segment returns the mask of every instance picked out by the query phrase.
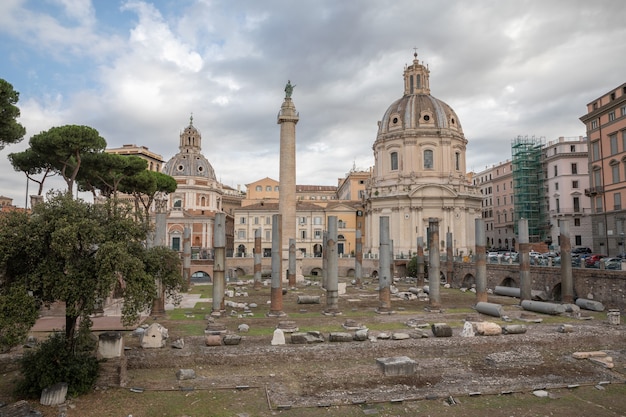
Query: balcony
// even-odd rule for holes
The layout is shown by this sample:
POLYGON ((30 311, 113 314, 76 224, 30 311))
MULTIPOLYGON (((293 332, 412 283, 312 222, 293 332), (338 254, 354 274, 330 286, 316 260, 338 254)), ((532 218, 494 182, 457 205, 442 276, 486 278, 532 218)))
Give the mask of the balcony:
POLYGON ((603 194, 604 190, 603 191, 603 186, 595 186, 597 187, 592 187, 585 189, 585 195, 589 197, 595 196, 599 194, 603 194))

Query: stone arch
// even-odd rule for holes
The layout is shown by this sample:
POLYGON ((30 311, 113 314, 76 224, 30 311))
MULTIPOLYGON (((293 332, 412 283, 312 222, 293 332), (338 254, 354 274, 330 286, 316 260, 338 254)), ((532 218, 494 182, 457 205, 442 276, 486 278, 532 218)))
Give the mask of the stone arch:
POLYGON ((377 277, 378 279, 378 272, 377 270, 373 270, 371 274, 371 277, 376 279, 377 277))
POLYGON ((346 277, 353 278, 355 277, 355 270, 352 268, 351 268, 346 271, 346 277))
POLYGON ((320 268, 315 267, 317 268, 312 268, 310 272, 310 275, 315 276, 322 276, 323 270, 320 268))
POLYGON ((242 257, 245 255, 246 251, 246 246, 242 244, 239 244, 237 248, 237 255, 238 257, 242 257))
POLYGON ((510 287, 518 287, 518 285, 514 278, 510 277, 505 277, 501 282, 499 286, 510 287))
POLYGON ((237 277, 241 277, 246 275, 246 270, 240 267, 236 267, 238 268, 235 268, 235 272, 237 276, 237 277))
POLYGON ((476 283, 476 280, 473 274, 467 273, 463 278, 461 285, 462 288, 471 288, 475 287, 476 283))
POLYGON ((562 301, 562 294, 561 283, 559 282, 560 283, 555 284, 552 289, 550 293, 550 299, 554 301, 562 301))
POLYGON ((191 281, 195 283, 211 283, 212 281, 210 274, 205 271, 201 270, 194 272, 191 276, 191 281))

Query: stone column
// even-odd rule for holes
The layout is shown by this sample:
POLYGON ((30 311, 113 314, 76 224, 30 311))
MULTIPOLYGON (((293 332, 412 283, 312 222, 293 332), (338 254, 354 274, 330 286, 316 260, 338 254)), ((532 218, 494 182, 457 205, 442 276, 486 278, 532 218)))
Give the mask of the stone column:
POLYGON ((283 307, 282 282, 282 273, 281 269, 282 263, 282 253, 281 249, 282 235, 282 215, 278 214, 274 214, 272 217, 272 252, 271 263, 272 267, 271 286, 270 310, 268 314, 269 317, 284 317, 286 314, 282 311, 283 307))
POLYGON ((417 252, 416 257, 417 277, 417 286, 423 286, 424 284, 424 241, 423 237, 417 237, 417 252))
POLYGON ((337 216, 329 216, 328 220, 327 245, 324 250, 327 254, 327 268, 326 275, 327 279, 326 296, 326 309, 324 310, 324 314, 329 315, 334 315, 341 314, 338 307, 338 258, 337 241, 338 233, 337 216))
POLYGON ((574 294, 572 270, 571 255, 571 246, 569 226, 569 221, 565 220, 559 220, 560 230, 560 242, 561 264, 561 281, 562 301, 565 303, 574 303, 574 294))
POLYGON ((183 230, 183 278, 187 283, 189 287, 191 283, 191 231, 189 227, 185 226, 183 230))
POLYGON ((476 302, 488 302, 487 285, 486 260, 486 238, 485 223, 483 219, 475 219, 475 235, 476 245, 475 249, 476 259, 475 266, 476 264, 476 302))
POLYGON ((226 261, 225 252, 226 240, 225 213, 216 213, 215 218, 214 247, 214 268, 213 285, 212 316, 221 316, 225 311, 224 295, 225 293, 225 279, 226 261))
POLYGON ((289 249, 288 270, 287 277, 289 288, 295 288, 296 284, 296 244, 294 238, 289 238, 289 249))
POLYGON ((395 265, 394 248, 393 241, 391 238, 389 241, 389 273, 390 285, 393 285, 395 273, 395 265))
POLYGON ((257 290, 262 287, 261 279, 262 281, 262 247, 261 228, 255 230, 254 251, 254 286, 253 288, 257 290))
POLYGON ((447 268, 446 279, 447 284, 452 284, 453 280, 454 269, 453 260, 453 234, 450 232, 446 232, 446 264, 447 268))
POLYGON ((522 217, 518 222, 519 247, 520 269, 520 303, 525 300, 532 300, 531 289, 530 262, 530 246, 529 239, 528 220, 522 217))
MULTIPOLYGON (((324 230, 323 233, 322 256, 322 288, 327 289, 327 267, 328 269, 327 260, 328 262, 327 253, 327 248, 328 234, 327 230, 324 230)), ((328 227, 328 224, 326 224, 326 227, 328 227)))
POLYGON ((390 258, 391 254, 389 230, 389 216, 381 216, 379 219, 379 270, 379 306, 376 311, 382 314, 387 314, 391 313, 391 307, 390 286, 391 282, 390 271, 390 258))
POLYGON ((362 234, 361 230, 356 230, 356 239, 355 246, 356 244, 355 261, 355 285, 360 287, 362 283, 362 262, 363 258, 362 243, 362 234))
POLYGON ((438 310, 441 308, 440 289, 440 264, 439 241, 439 226, 438 219, 434 218, 429 218, 429 266, 428 270, 429 284, 429 308, 432 310, 438 310))
MULTIPOLYGON (((288 261, 289 243, 289 239, 296 238, 296 125, 299 119, 299 116, 293 103, 290 97, 285 97, 278 115, 277 123, 280 124, 280 141, 279 194, 279 213, 282 217, 282 227, 281 255, 283 260, 288 261)), ((281 277, 285 276, 282 270, 283 267, 281 262, 281 277)))

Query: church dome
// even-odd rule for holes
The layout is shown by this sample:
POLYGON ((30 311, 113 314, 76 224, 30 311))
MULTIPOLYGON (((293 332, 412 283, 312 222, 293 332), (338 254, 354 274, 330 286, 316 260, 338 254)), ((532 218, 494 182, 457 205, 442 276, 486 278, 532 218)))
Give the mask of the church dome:
POLYGON ((415 53, 413 63, 404 69, 404 95, 389 106, 380 122, 377 141, 383 139, 387 134, 405 130, 418 130, 449 129, 461 135, 463 134, 461 125, 458 117, 452 108, 444 102, 430 95, 429 80, 429 69, 420 63, 415 53))
POLYGON ((179 153, 172 157, 165 165, 163 169, 163 173, 175 177, 180 176, 203 177, 212 180, 216 180, 215 172, 212 166, 205 156, 201 152, 201 135, 197 129, 192 124, 193 118, 190 118, 190 123, 180 135, 179 153))

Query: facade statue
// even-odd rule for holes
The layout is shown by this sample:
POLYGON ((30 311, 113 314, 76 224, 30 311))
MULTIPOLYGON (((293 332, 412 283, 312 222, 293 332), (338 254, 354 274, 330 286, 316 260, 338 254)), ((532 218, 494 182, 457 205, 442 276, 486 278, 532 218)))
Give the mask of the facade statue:
POLYGON ((292 86, 289 79, 284 90, 286 94, 285 96, 286 98, 290 98, 293 92, 293 88, 294 90, 295 86, 296 85, 292 86))

